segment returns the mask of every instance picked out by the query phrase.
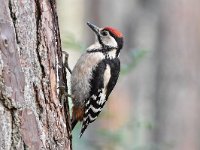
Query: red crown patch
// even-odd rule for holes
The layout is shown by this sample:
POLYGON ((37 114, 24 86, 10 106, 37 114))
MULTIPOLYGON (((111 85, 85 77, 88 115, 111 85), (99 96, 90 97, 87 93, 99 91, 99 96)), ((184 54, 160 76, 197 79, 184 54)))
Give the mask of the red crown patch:
POLYGON ((116 36, 120 38, 123 36, 121 32, 114 28, 110 27, 105 27, 104 30, 110 31, 112 33, 116 36))

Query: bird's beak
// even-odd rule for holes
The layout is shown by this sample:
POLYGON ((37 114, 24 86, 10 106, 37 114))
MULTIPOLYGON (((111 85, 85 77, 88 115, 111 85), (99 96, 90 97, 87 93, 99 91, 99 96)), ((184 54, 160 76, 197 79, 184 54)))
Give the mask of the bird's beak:
POLYGON ((100 28, 95 25, 88 22, 87 21, 87 25, 94 31, 97 36, 101 35, 100 34, 100 28))

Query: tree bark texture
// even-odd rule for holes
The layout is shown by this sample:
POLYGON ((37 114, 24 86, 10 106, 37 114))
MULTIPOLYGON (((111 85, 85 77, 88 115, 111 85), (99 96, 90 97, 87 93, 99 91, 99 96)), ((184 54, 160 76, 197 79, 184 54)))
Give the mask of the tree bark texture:
POLYGON ((33 1, 25 0, 0 0, 1 7, 0 12, 0 149, 17 149, 21 150, 26 149, 71 149, 71 133, 69 123, 69 115, 67 99, 64 100, 62 95, 65 91, 58 90, 58 86, 63 86, 66 82, 66 75, 65 71, 62 67, 63 65, 59 30, 56 9, 56 5, 54 0, 37 0, 33 1), (63 101, 61 103, 61 96, 63 101))

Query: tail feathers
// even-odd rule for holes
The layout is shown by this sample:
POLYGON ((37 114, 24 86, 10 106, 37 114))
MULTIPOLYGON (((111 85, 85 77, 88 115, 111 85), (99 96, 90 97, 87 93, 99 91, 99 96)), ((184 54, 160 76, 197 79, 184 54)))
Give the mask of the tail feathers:
POLYGON ((71 130, 73 130, 76 125, 78 121, 73 119, 71 119, 71 130))
POLYGON ((79 138, 80 137, 81 138, 83 134, 87 127, 88 126, 83 126, 81 130, 79 138))
MULTIPOLYGON (((81 138, 88 125, 88 123, 86 121, 83 125, 82 123, 82 126, 80 134, 80 138, 81 138)), ((76 125, 78 121, 76 120, 71 119, 71 130, 73 130, 76 125)))
POLYGON ((87 121, 83 121, 81 130, 80 135, 80 139, 87 128, 89 124, 88 120, 86 118, 85 120, 87 121))

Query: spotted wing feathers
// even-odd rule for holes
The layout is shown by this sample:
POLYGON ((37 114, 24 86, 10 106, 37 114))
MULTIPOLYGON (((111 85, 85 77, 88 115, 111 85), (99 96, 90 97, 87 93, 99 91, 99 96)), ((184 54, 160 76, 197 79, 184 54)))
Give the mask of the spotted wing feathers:
POLYGON ((106 96, 104 92, 103 93, 104 89, 102 89, 100 90, 99 91, 97 96, 93 95, 90 98, 87 102, 86 104, 84 117, 82 125, 81 134, 80 132, 80 137, 81 137, 88 125, 96 120, 104 105, 106 101, 106 96))
POLYGON ((119 59, 116 59, 112 60, 105 60, 99 63, 95 70, 93 72, 93 76, 91 82, 91 90, 90 94, 91 96, 87 99, 85 101, 85 111, 83 120, 82 125, 80 136, 81 137, 84 132, 89 124, 96 120, 103 107, 115 85, 117 81, 119 75, 120 67, 119 59))

